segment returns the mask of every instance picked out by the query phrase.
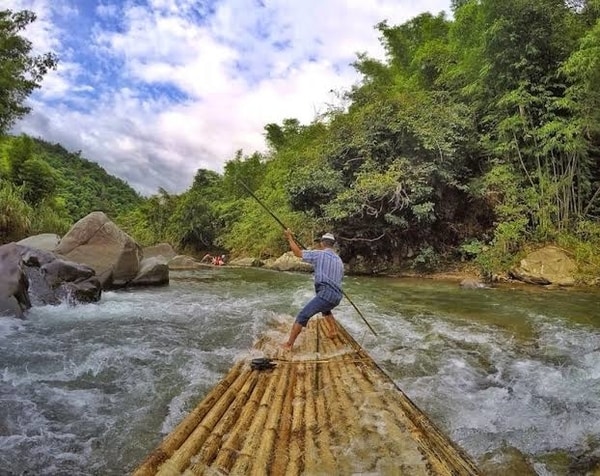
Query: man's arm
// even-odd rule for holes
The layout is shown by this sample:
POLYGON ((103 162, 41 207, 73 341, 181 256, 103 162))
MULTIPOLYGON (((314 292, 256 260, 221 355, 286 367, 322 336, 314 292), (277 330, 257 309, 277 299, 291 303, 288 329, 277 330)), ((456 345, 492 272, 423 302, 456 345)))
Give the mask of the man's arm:
POLYGON ((302 251, 301 249, 296 242, 292 232, 289 228, 284 231, 284 233, 287 239, 291 250, 296 257, 302 258, 302 251))

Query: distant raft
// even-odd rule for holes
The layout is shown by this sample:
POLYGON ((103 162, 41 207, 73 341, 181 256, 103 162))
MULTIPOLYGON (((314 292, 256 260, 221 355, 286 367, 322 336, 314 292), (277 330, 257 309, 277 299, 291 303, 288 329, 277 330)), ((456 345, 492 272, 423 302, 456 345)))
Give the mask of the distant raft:
POLYGON ((347 332, 338 322, 337 337, 326 338, 325 320, 314 318, 298 340, 292 353, 281 351, 277 344, 285 339, 286 328, 263 337, 255 346, 262 356, 238 362, 198 405, 161 443, 134 472, 134 476, 161 475, 341 475, 361 473, 388 475, 476 475, 481 474, 468 456, 444 435, 412 401, 406 396, 347 332))

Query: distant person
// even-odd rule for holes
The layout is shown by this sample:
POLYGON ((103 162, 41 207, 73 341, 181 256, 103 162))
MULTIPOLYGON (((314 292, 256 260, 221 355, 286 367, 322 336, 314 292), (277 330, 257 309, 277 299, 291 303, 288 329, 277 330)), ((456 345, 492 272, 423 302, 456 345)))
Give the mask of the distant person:
POLYGON ((342 282, 344 269, 342 261, 334 250, 335 238, 331 233, 325 233, 320 240, 320 250, 302 250, 295 241, 291 230, 287 229, 284 233, 294 255, 314 266, 314 281, 316 296, 309 301, 298 314, 292 327, 288 340, 280 346, 287 351, 292 349, 296 339, 311 317, 320 312, 324 315, 329 338, 333 337, 337 334, 335 320, 331 311, 342 301, 342 282))

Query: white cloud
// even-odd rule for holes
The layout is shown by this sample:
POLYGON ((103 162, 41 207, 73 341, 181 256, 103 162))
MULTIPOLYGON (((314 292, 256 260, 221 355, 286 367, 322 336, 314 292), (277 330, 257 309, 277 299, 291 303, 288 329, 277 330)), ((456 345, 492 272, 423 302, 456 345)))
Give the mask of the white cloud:
POLYGON ((50 20, 51 9, 50 4, 47 0, 5 0, 1 8, 15 11, 22 10, 29 10, 34 12, 38 19, 28 27, 26 37, 32 41, 34 52, 39 53, 58 49, 60 45, 60 40, 50 20))
POLYGON ((100 18, 107 19, 113 18, 117 16, 118 12, 118 6, 113 4, 107 4, 101 3, 95 7, 95 12, 100 18))
MULTIPOLYGON (((190 0, 148 0, 148 7, 126 3, 124 10, 116 10, 123 3, 104 0, 95 7, 96 25, 88 37, 77 38, 82 44, 93 45, 107 64, 118 62, 124 66, 117 78, 107 78, 97 72, 97 83, 81 82, 88 65, 77 64, 77 51, 68 50, 65 44, 81 33, 76 21, 61 24, 57 20, 57 3, 50 0, 8 0, 9 9, 29 8, 37 12, 39 19, 27 33, 38 51, 54 50, 67 57, 57 72, 48 75, 39 94, 32 98, 33 113, 18 124, 17 129, 79 151, 144 193, 155 193, 159 186, 177 194, 190 186, 195 172, 200 167, 221 171, 225 162, 241 147, 247 154, 264 148, 263 126, 291 116, 308 123, 333 99, 330 91, 349 87, 359 78, 349 65, 360 51, 379 58, 383 55, 374 25, 386 18, 390 24, 402 23, 424 11, 437 12, 450 9, 448 0, 411 1, 407 0, 306 0, 299 2, 284 0, 264 0, 265 8, 258 7, 256 0, 225 0, 217 2, 211 15, 199 11, 200 3, 190 0), (185 96, 176 101, 167 95, 151 99, 144 90, 153 85, 176 86, 185 96), (119 19, 119 28, 106 28, 106 19, 119 19), (100 96, 76 94, 95 90, 100 96)), ((73 3, 62 5, 62 15, 74 16, 73 3)))

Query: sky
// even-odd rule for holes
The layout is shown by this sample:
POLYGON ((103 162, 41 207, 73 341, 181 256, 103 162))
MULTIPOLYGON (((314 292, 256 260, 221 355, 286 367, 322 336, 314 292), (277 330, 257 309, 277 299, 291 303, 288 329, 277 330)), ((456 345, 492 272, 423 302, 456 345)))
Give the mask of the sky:
POLYGON ((450 12, 450 0, 53 0, 0 0, 0 9, 33 10, 38 19, 22 34, 32 41, 34 54, 51 51, 59 55, 59 67, 44 78, 42 85, 27 101, 33 111, 14 125, 12 134, 24 133, 61 145, 102 166, 107 172, 122 179, 143 195, 154 195, 160 188, 179 195, 190 187, 197 169, 202 168, 222 173, 224 165, 241 149, 245 155, 266 150, 264 125, 293 117, 307 125, 330 106, 339 104, 339 95, 361 79, 351 65, 358 53, 367 53, 371 58, 385 58, 375 25, 386 19, 389 25, 401 24, 424 12, 450 12))

